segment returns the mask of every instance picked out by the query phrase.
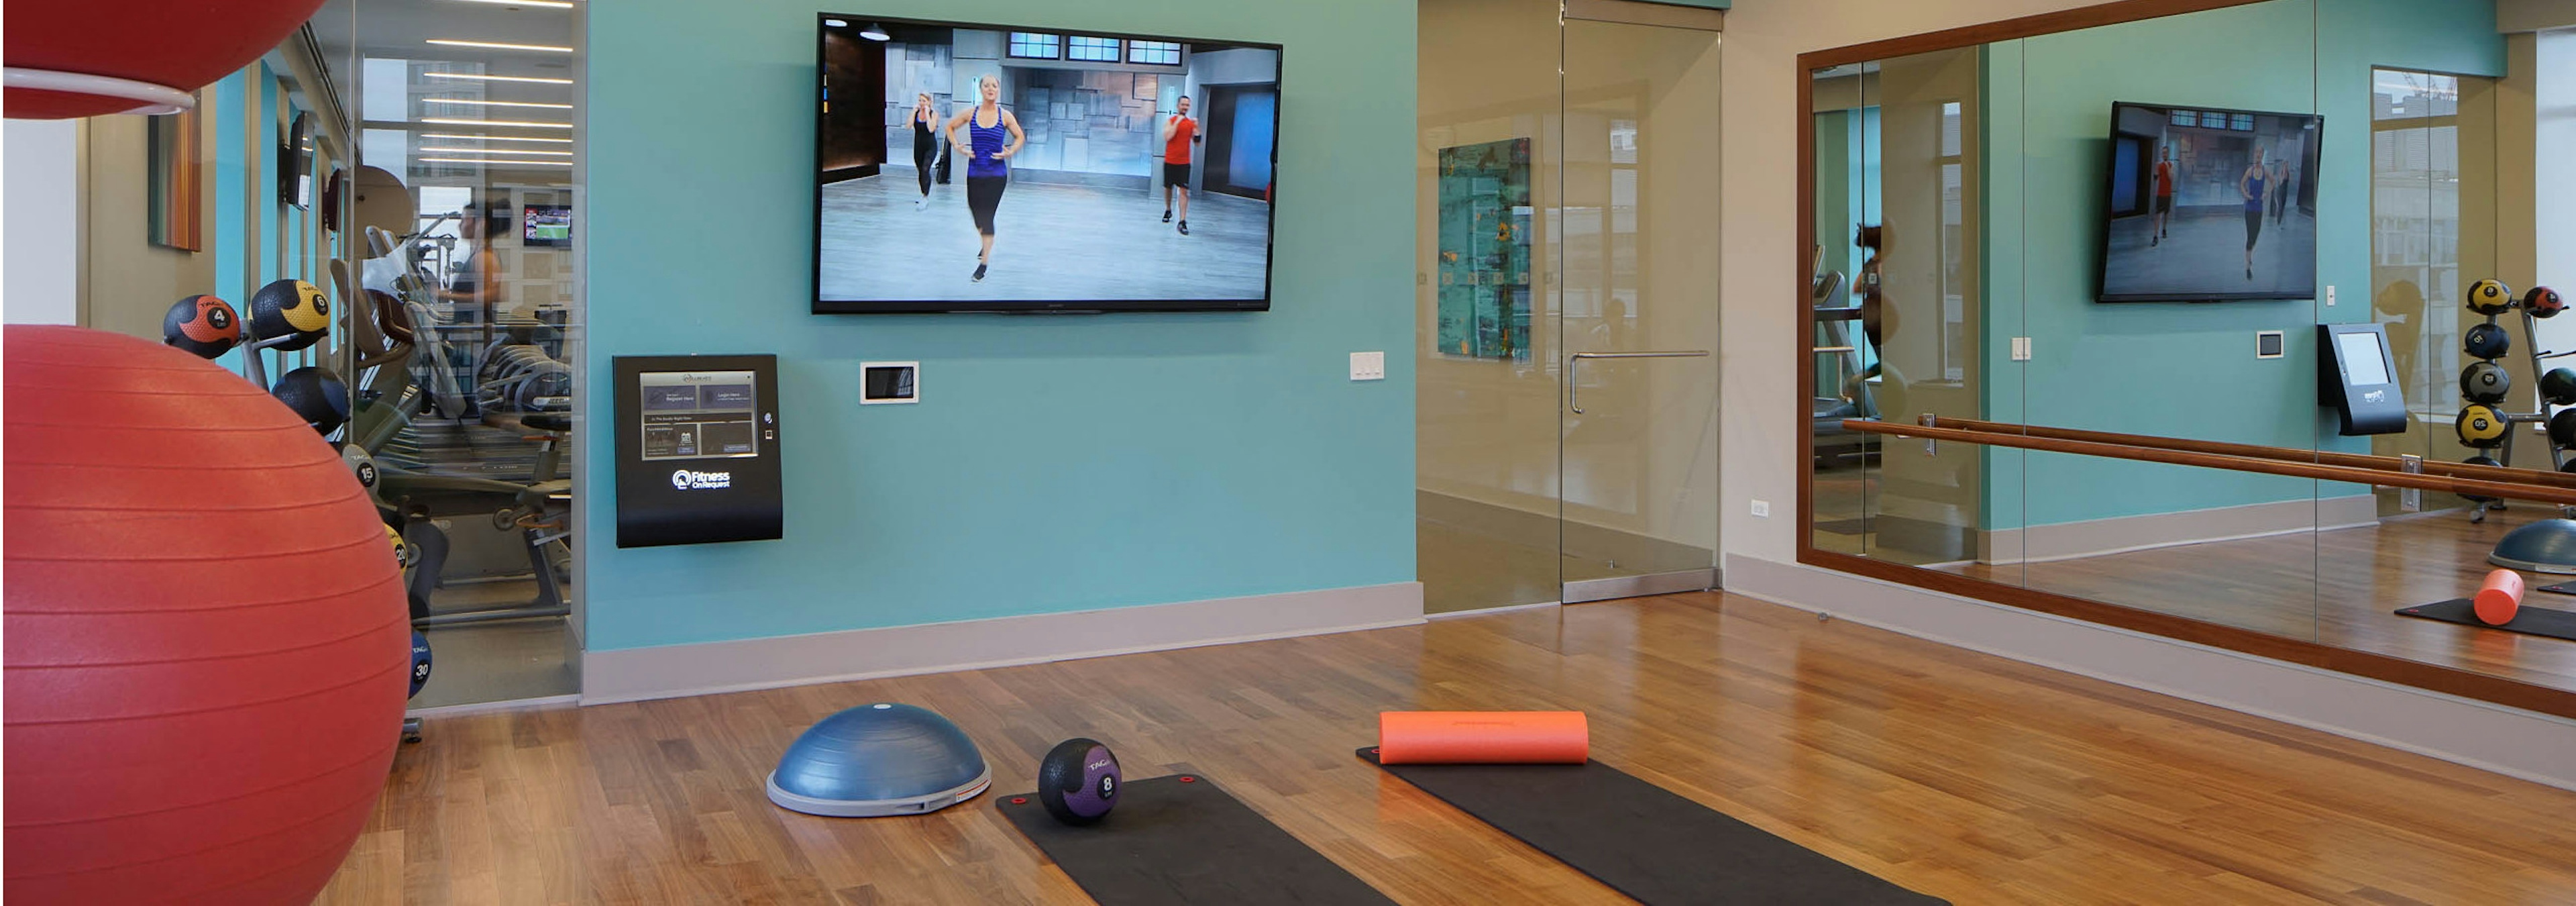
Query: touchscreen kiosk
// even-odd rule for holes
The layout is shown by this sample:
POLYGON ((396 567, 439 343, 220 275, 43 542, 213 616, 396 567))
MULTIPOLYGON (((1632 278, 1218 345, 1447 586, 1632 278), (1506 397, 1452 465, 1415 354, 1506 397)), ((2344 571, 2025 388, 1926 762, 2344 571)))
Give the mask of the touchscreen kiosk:
POLYGON ((782 483, 779 464, 775 357, 768 355, 624 356, 614 359, 617 430, 617 544, 630 547, 778 539, 783 529, 782 483))
POLYGON ((2407 427, 2407 410, 2392 367, 2393 360, 2380 324, 2319 325, 2319 404, 2338 410, 2341 436, 2355 436, 2403 432, 2407 427))

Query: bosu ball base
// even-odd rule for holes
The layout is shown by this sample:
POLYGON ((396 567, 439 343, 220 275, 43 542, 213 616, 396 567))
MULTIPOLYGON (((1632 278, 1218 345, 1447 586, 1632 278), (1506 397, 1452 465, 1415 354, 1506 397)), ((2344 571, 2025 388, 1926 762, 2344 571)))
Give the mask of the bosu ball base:
POLYGON ((791 744, 766 782, 767 797, 778 806, 799 812, 832 817, 868 817, 925 814, 961 802, 983 792, 990 785, 991 770, 972 741, 950 721, 932 711, 909 705, 881 703, 844 710, 822 720, 791 744))

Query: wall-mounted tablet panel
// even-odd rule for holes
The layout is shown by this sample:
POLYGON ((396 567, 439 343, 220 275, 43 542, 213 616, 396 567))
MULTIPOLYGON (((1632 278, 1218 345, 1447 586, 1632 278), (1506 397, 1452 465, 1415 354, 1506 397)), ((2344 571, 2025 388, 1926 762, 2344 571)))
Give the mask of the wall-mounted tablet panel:
POLYGON ((2342 437, 2392 433, 2406 431, 2408 414, 2395 374, 2389 363, 2393 361, 2382 324, 2369 323, 2319 325, 2319 405, 2337 409, 2342 437))
POLYGON ((622 356, 614 358, 617 476, 617 546, 634 547, 778 539, 783 535, 782 475, 780 466, 776 363, 774 355, 688 355, 680 356, 622 356))

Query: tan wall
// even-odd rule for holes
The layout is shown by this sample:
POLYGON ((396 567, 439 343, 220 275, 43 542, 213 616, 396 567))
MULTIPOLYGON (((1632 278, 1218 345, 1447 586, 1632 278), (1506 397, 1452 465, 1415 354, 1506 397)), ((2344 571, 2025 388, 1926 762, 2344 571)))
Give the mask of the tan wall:
MULTIPOLYGON (((153 245, 149 240, 149 119, 139 116, 121 115, 92 118, 85 131, 86 190, 83 200, 82 284, 80 293, 83 325, 159 341, 161 319, 173 302, 186 295, 215 291, 215 169, 209 161, 200 188, 205 251, 190 252, 153 245)), ((216 142, 216 126, 220 115, 209 90, 203 115, 201 147, 211 162, 216 142)))
POLYGON ((1783 562, 1794 562, 1797 490, 1804 464, 1797 461, 1795 432, 1805 431, 1808 416, 1794 387, 1805 289, 1800 278, 1805 237, 1798 236, 1797 148, 1800 129, 1796 105, 1798 53, 2088 5, 2068 0, 1961 0, 1939 3, 1886 0, 1745 0, 1729 13, 1725 46, 1723 294, 1726 324, 1722 352, 1724 486, 1721 536, 1729 553, 1783 562), (1749 500, 1768 501, 1771 517, 1750 517, 1749 500))

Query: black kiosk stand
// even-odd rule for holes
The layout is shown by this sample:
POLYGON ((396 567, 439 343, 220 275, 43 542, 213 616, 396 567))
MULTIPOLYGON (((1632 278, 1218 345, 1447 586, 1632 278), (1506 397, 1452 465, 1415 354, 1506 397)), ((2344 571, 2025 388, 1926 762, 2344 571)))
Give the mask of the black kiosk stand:
POLYGON ((688 355, 684 356, 620 356, 613 359, 616 430, 616 542, 619 548, 777 539, 783 535, 782 482, 778 441, 776 356, 772 355, 688 355))

